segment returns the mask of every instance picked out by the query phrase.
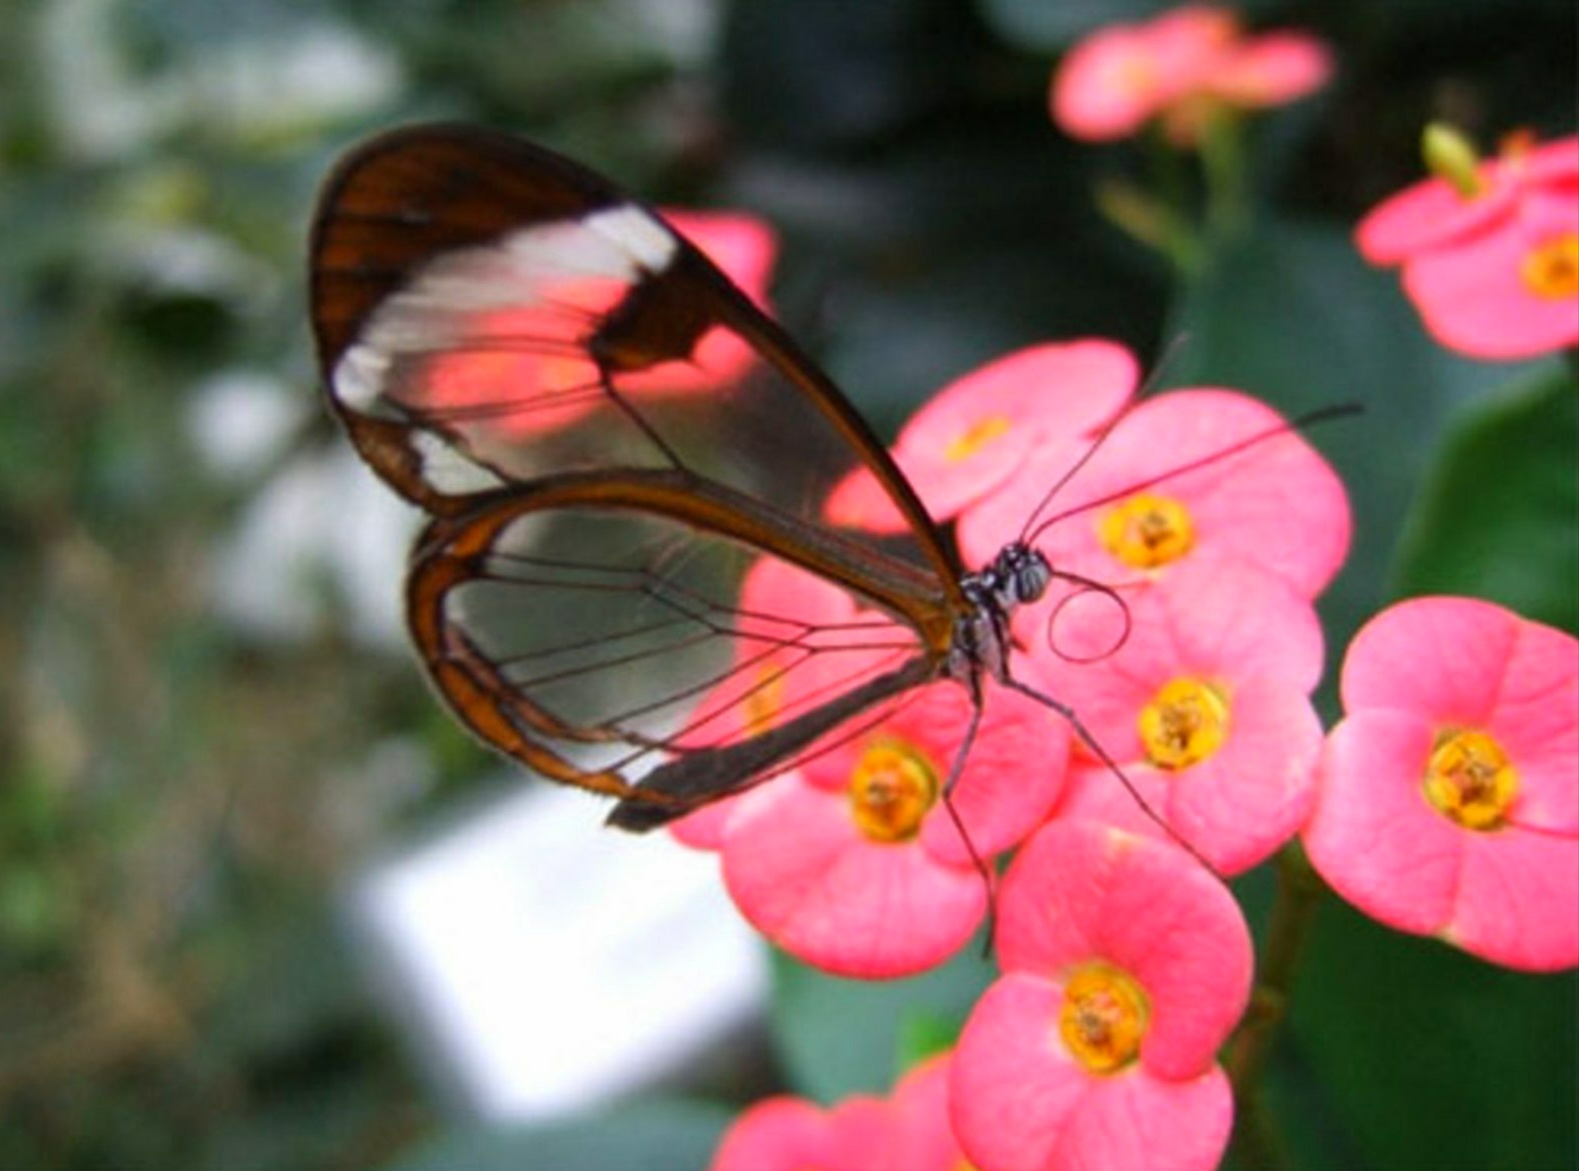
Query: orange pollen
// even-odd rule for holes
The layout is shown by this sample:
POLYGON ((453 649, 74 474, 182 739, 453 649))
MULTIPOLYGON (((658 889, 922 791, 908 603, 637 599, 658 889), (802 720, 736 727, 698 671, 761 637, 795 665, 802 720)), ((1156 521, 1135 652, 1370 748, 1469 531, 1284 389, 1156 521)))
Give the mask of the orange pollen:
POLYGON ((744 700, 747 731, 754 736, 776 726, 783 705, 785 686, 783 670, 765 665, 759 666, 756 685, 744 700))
POLYGON ((957 463, 974 457, 981 449, 1011 429, 1011 420, 1001 415, 992 415, 980 419, 973 423, 962 433, 951 440, 944 451, 945 460, 951 463, 957 463))
POLYGON ((1088 1072, 1099 1074, 1114 1073, 1136 1060, 1149 1024, 1150 1006, 1144 990, 1128 973, 1098 961, 1079 968, 1065 986, 1059 1018, 1059 1033, 1068 1051, 1088 1072))
POLYGON ((1429 760, 1423 783, 1425 795, 1432 805, 1447 818, 1466 828, 1479 831, 1501 828, 1518 790, 1519 782, 1517 771, 1498 742, 1483 732, 1448 729, 1439 734, 1429 760))
POLYGON ((1209 758, 1221 748, 1227 737, 1229 722, 1229 703, 1220 689, 1202 680, 1183 677, 1167 682, 1139 713, 1137 727, 1149 763, 1159 768, 1173 770, 1188 768, 1209 758))
POLYGON ((911 841, 919 832, 926 814, 938 799, 940 787, 937 773, 928 757, 917 747, 903 740, 887 739, 874 742, 866 748, 851 773, 848 789, 853 819, 867 839, 884 843, 911 841))
POLYGON ((1124 565, 1139 569, 1155 568, 1177 560, 1187 554, 1194 545, 1195 537, 1189 511, 1183 503, 1173 498, 1149 493, 1140 493, 1118 503, 1101 515, 1097 521, 1098 537, 1105 548, 1124 565))
POLYGON ((1579 233, 1569 232, 1552 237, 1533 248, 1523 259, 1520 274, 1525 286, 1539 298, 1554 300, 1567 299, 1579 294, 1579 233))

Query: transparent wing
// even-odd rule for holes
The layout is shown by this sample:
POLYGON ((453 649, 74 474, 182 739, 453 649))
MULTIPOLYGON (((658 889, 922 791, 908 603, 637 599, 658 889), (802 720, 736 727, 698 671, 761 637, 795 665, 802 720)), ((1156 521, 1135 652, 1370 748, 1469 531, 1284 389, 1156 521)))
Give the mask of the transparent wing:
MULTIPOLYGON (((551 778, 626 798, 654 767, 692 760, 730 763, 689 781, 671 816, 791 766, 850 721, 936 676, 938 657, 911 627, 799 562, 708 526, 708 489, 700 505, 659 495, 648 480, 633 476, 615 498, 608 478, 510 495, 463 517, 436 521, 416 550, 409 592, 411 626, 430 673, 462 719, 488 741, 551 778)), ((793 557, 817 559, 788 533, 782 536, 793 557)))

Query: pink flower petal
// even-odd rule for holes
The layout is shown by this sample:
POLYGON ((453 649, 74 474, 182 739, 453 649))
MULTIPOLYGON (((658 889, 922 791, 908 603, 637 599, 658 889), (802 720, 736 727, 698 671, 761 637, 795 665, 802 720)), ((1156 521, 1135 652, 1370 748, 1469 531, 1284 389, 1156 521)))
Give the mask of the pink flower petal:
POLYGON ((1322 634, 1314 608, 1282 581, 1242 565, 1201 558, 1181 567, 1164 585, 1130 594, 1128 637, 1115 649, 1112 630, 1103 628, 1087 643, 1082 629, 1055 618, 1049 637, 1034 637, 1019 663, 1023 673, 1049 694, 1066 700, 1103 748, 1117 760, 1137 760, 1144 754, 1134 725, 1141 709, 1167 681, 1184 676, 1228 682, 1267 677, 1307 695, 1319 680, 1323 657, 1322 634))
POLYGON ((1318 38, 1301 32, 1275 32, 1250 39, 1228 57, 1206 82, 1207 91, 1233 104, 1251 107, 1280 105, 1302 98, 1323 86, 1331 76, 1333 65, 1331 49, 1318 38))
POLYGON ((1104 1171, 1212 1171, 1220 1165, 1232 1128, 1233 1112, 1232 1089, 1224 1072, 1215 1066, 1192 1079, 1179 1081, 1158 1079, 1142 1068, 1118 1077, 1099 1094, 1092 1094, 1088 1106, 1077 1113, 1060 1143, 1053 1167, 1077 1171, 1099 1166, 1104 1171))
POLYGON ((1044 976, 1029 971, 1009 971, 987 990, 972 1010, 960 1038, 952 1064, 950 1099, 954 1130, 972 1163, 986 1171, 1036 1171, 1057 1166, 1053 1158, 1063 1133, 1088 1096, 1091 1078, 1065 1052, 1056 1035, 1062 999, 1062 987, 1044 976))
POLYGON ((1519 618, 1499 606, 1473 599, 1415 598, 1387 608, 1361 628, 1346 651, 1339 683, 1344 710, 1351 712, 1374 709, 1408 711, 1442 723, 1474 727, 1488 723, 1502 687, 1502 673, 1516 639, 1519 618))
POLYGON ((1579 839, 1513 830, 1469 835, 1460 888, 1451 920, 1439 934, 1465 950, 1499 964, 1530 971, 1557 971, 1579 965, 1579 839))
MULTIPOLYGON (((1225 876, 1237 875, 1262 862, 1300 831, 1314 806, 1323 736, 1319 719, 1305 695, 1271 680, 1255 679, 1235 686, 1232 699, 1232 730, 1223 748, 1207 761, 1172 773, 1141 763, 1123 761, 1124 774, 1173 831, 1225 876)), ((1086 763, 1073 770, 1055 817, 1094 820, 1166 842, 1174 840, 1143 809, 1105 765, 1086 763)))
MULTIPOLYGON (((1036 542, 1058 569, 1110 584, 1165 576, 1200 553, 1225 552, 1286 579, 1307 597, 1314 597, 1332 579, 1347 553, 1351 517, 1344 488, 1326 461, 1293 429, 1275 433, 1285 422, 1265 404, 1233 391, 1199 389, 1171 392, 1143 402, 1121 420, 1083 466, 1062 485, 1046 515, 1058 518, 1036 542), (1151 570, 1139 570, 1119 560, 1100 540, 1099 521, 1115 502, 1143 490, 1182 502, 1190 514, 1196 543, 1182 558, 1151 570), (1260 434, 1269 436, 1242 451, 1228 454, 1235 445, 1260 434)), ((1049 487, 1059 483, 1069 468, 1069 451, 1060 448, 1030 461, 1016 481, 965 512, 959 520, 959 543, 968 561, 983 563, 1020 530, 1049 487)))
POLYGON ((1096 34, 1072 48, 1056 73, 1050 95, 1050 111, 1055 124, 1072 137, 1089 141, 1117 140, 1133 134, 1161 109, 1169 94, 1166 79, 1157 67, 1145 38, 1130 27, 1118 26, 1096 34))
MULTIPOLYGON (((1138 363, 1126 348, 1100 339, 1027 347, 958 378, 932 398, 904 428, 891 454, 937 521, 946 521, 1014 475, 1029 452, 1052 436, 1086 436, 1108 421, 1123 405, 1138 382, 1138 363)), ((864 468, 856 470, 832 491, 826 513, 835 523, 877 532, 903 532, 906 522, 873 475, 864 468)))
POLYGON ((723 848, 723 874, 729 893, 748 920, 776 943, 807 962, 831 972, 865 978, 887 978, 914 973, 941 962, 969 939, 985 912, 987 891, 982 876, 972 867, 945 867, 913 843, 876 843, 864 838, 854 826, 844 794, 825 791, 792 776, 750 794, 729 824, 723 848))
POLYGON ((1356 227, 1355 242, 1363 258, 1377 266, 1396 265, 1427 250, 1444 245, 1482 229, 1509 215, 1516 200, 1516 188, 1509 184, 1491 184, 1478 195, 1468 198, 1443 179, 1432 177, 1392 195, 1368 213, 1356 227))
POLYGON ((1564 208, 1549 208, 1526 201, 1513 216, 1467 239, 1414 256, 1404 264, 1403 284, 1433 336, 1446 347, 1477 357, 1495 359, 1535 357, 1579 343, 1579 293, 1567 292, 1556 296, 1539 294, 1527 284, 1523 272, 1533 251, 1579 234, 1579 200, 1577 196, 1564 208))
POLYGON ((950 1055, 944 1054, 927 1060, 908 1071, 895 1088, 890 1100, 895 1122, 895 1143, 892 1155, 894 1171, 961 1171, 964 1158, 952 1127, 949 1108, 950 1055))
POLYGON ((1394 711, 1370 710, 1351 713, 1329 733, 1316 809, 1302 836, 1312 865, 1341 896, 1375 919, 1403 930, 1421 934, 1435 933, 1448 923, 1465 860, 1468 834, 1431 808, 1422 790, 1423 768, 1431 750, 1436 729, 1418 716, 1394 711))
POLYGON ((802 1171, 811 1166, 823 1171, 870 1171, 893 1166, 887 1161, 893 1136, 893 1119, 887 1104, 871 1098, 851 1098, 829 1112, 801 1099, 783 1096, 762 1100, 740 1116, 730 1128, 710 1164, 710 1171, 802 1171))

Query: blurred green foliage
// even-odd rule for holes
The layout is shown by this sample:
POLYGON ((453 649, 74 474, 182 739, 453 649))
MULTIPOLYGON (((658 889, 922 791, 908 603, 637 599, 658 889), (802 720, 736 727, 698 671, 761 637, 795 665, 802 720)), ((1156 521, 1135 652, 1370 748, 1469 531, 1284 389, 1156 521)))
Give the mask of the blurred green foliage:
MULTIPOLYGON (((471 117, 535 135, 657 199, 745 205, 770 217, 786 235, 778 297, 783 315, 885 430, 951 377, 1015 344, 1088 333, 1123 338, 1151 359, 1183 337, 1165 381, 1236 384, 1292 411, 1357 398, 1370 413, 1317 435, 1351 487, 1359 520, 1355 562, 1325 606, 1333 649, 1396 588, 1478 591, 1573 627, 1573 469, 1480 493, 1466 466, 1574 433, 1572 376, 1540 363, 1529 391, 1498 391, 1514 371, 1452 358, 1429 343, 1391 278, 1356 261, 1346 232, 1366 206, 1417 175, 1415 137, 1427 117, 1448 117, 1488 143, 1515 126, 1572 132, 1575 20, 1569 0, 1381 0, 1247 5, 1253 20, 1310 26, 1336 42, 1342 73, 1327 94, 1256 127, 1254 180, 1262 213, 1246 236, 1179 288, 1162 262, 1100 219, 1092 192, 1138 168, 1131 148, 1077 148, 1047 124, 1044 89, 1053 59, 1081 31, 1154 9, 1138 0, 684 0, 227 0, 33 0, 0 8, 0 987, 0 1168, 308 1171, 373 1166, 414 1150, 409 1167, 534 1166, 509 1151, 564 1152, 553 1166, 617 1167, 673 1129, 675 1150, 705 1151, 722 1117, 706 1109, 639 1115, 595 1152, 573 1134, 446 1137, 418 1076, 370 1008, 335 923, 334 894, 354 865, 456 793, 475 792, 483 757, 440 716, 404 651, 363 619, 369 602, 333 559, 349 532, 293 562, 286 617, 237 610, 222 591, 225 563, 287 474, 331 460, 342 444, 318 404, 303 323, 302 245, 314 187, 338 149, 369 130, 422 116, 471 117), (256 421, 219 433, 204 421, 239 385, 256 421), (1459 557, 1462 522, 1486 558, 1459 557), (1394 551, 1412 507, 1407 559, 1394 551)), ((1296 1167, 1427 1168, 1455 1149, 1475 1167, 1574 1165, 1574 981, 1512 976, 1334 914, 1322 926, 1323 978, 1278 1057, 1273 1104, 1287 1111, 1296 1167), (1523 1106, 1484 1113, 1474 1144, 1414 1141, 1465 1088, 1523 1106), (1382 955, 1377 970, 1429 981, 1379 995, 1359 957, 1382 955)), ((908 1032, 903 1013, 957 1014, 983 978, 974 956, 925 984, 853 989, 786 966, 774 1012, 787 1078, 804 1093, 880 1089, 908 1032)), ((345 481, 325 478, 305 517, 338 515, 345 481)))

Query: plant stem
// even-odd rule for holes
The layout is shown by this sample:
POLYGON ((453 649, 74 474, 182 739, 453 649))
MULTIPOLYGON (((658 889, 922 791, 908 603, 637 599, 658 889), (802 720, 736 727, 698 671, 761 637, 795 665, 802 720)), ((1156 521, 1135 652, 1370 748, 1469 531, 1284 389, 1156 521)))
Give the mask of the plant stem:
POLYGON ((1260 1078, 1286 1015, 1299 959, 1319 902, 1326 889, 1297 842, 1285 846, 1278 856, 1278 881, 1249 1010, 1227 1046, 1224 1064, 1234 1091, 1237 1124, 1234 1145, 1237 1156, 1249 1167, 1271 1169, 1287 1166, 1287 1158, 1260 1096, 1260 1078))

